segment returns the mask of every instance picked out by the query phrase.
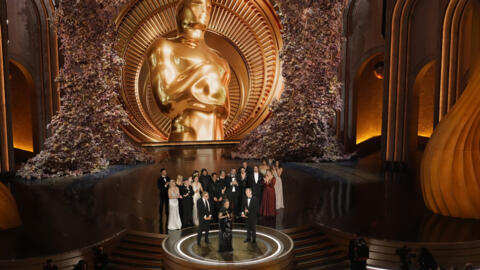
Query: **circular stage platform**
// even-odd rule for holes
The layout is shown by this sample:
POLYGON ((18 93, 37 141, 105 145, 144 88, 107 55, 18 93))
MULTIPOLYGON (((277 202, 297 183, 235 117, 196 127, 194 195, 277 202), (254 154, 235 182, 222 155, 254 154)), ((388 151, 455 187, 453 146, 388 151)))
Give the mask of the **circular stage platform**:
POLYGON ((218 252, 218 225, 214 224, 211 228, 209 235, 210 244, 206 244, 203 236, 200 247, 197 244, 197 227, 188 228, 183 230, 170 232, 167 238, 163 241, 164 259, 164 265, 165 269, 252 269, 293 269, 293 240, 287 235, 274 229, 261 226, 257 226, 257 232, 256 243, 244 242, 246 238, 246 230, 244 224, 234 224, 232 242, 233 252, 226 252, 222 253, 218 252))

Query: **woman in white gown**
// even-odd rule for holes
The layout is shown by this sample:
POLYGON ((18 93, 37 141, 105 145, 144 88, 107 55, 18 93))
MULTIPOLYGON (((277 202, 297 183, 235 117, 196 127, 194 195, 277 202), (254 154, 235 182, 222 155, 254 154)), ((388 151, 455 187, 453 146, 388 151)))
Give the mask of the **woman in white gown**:
POLYGON ((203 190, 202 185, 199 181, 199 176, 197 175, 195 175, 193 179, 193 181, 194 181, 192 185, 194 193, 193 198, 194 207, 193 208, 193 222, 196 227, 197 225, 198 227, 199 223, 197 208, 197 200, 201 198, 201 193, 203 193, 203 190))
POLYGON ((283 168, 281 166, 279 161, 277 159, 274 164, 272 171, 274 176, 276 180, 274 188, 275 190, 276 205, 276 209, 279 209, 284 208, 283 195, 283 188, 281 176, 283 172, 283 168))
POLYGON ((179 212, 179 205, 178 198, 180 198, 180 193, 175 181, 176 180, 171 180, 169 186, 168 192, 169 202, 169 209, 168 230, 177 230, 181 229, 182 225, 179 212))

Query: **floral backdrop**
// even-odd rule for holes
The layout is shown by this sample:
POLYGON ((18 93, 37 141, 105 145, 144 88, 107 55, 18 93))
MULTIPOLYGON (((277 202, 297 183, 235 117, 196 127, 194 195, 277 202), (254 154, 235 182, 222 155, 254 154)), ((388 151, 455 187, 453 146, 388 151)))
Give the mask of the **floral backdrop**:
POLYGON ((284 43, 284 47, 281 53, 282 65, 282 72, 284 79, 284 91, 279 100, 272 104, 270 118, 247 136, 231 155, 237 158, 252 158, 271 157, 284 160, 307 161, 331 161, 348 158, 335 134, 334 124, 337 111, 341 110, 342 101, 339 93, 341 86, 337 76, 341 60, 342 27, 343 15, 346 4, 346 0, 278 0, 273 1, 278 9, 283 29, 282 35, 284 43))
POLYGON ((27 178, 43 178, 70 175, 78 175, 99 171, 112 164, 128 164, 146 160, 147 155, 130 142, 120 127, 128 122, 127 113, 119 102, 117 93, 120 86, 120 73, 122 65, 122 60, 116 53, 114 46, 117 39, 114 20, 120 6, 125 4, 127 0, 61 0, 55 15, 54 21, 61 46, 64 63, 59 75, 58 81, 61 94, 61 108, 48 126, 52 136, 47 138, 43 151, 29 161, 18 171, 18 175, 27 178))

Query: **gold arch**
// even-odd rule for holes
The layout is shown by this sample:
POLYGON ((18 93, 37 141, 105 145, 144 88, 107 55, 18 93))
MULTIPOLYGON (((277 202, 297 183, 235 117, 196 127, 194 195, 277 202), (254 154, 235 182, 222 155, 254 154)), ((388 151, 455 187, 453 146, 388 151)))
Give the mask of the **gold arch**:
POLYGON ((457 68, 458 58, 459 36, 461 20, 465 8, 469 0, 453 0, 449 2, 443 21, 442 38, 442 54, 440 80, 439 110, 438 115, 439 121, 445 116, 455 103, 459 89, 457 89, 457 68))
POLYGON ((385 134, 385 149, 383 155, 383 159, 394 162, 400 162, 406 160, 407 152, 403 143, 405 138, 399 136, 398 131, 404 128, 406 115, 403 108, 407 98, 404 85, 406 84, 408 74, 405 72, 408 59, 407 49, 409 33, 409 20, 416 0, 400 0, 395 3, 392 16, 390 48, 387 63, 389 60, 388 85, 387 84, 386 98, 387 102, 385 111, 386 113, 382 129, 385 131, 381 132, 385 134))
MULTIPOLYGON (((231 112, 224 125, 226 141, 240 139, 266 119, 269 113, 269 105, 282 89, 279 53, 282 44, 279 19, 269 0, 212 0, 213 6, 209 28, 206 37, 207 44, 222 53, 229 63, 233 72, 230 88, 231 112)), ((120 38, 116 48, 125 60, 125 66, 122 72, 122 85, 121 96, 129 115, 130 125, 125 130, 135 141, 142 143, 158 143, 165 142, 169 133, 170 120, 158 110, 151 95, 148 70, 144 66, 147 49, 159 37, 170 37, 176 34, 175 7, 178 0, 132 0, 119 15, 116 22, 120 38)))

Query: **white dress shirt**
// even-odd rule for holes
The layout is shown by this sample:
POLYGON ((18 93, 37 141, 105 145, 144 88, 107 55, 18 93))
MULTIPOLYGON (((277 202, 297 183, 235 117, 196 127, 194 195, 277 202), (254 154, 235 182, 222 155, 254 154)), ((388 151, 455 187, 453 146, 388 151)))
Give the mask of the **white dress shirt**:
POLYGON ((233 184, 233 180, 234 182, 236 180, 235 176, 232 176, 232 180, 230 184, 234 187, 232 187, 232 192, 236 192, 236 188, 235 190, 236 186, 233 184))
MULTIPOLYGON (((207 199, 206 201, 203 197, 203 201, 206 206, 208 211, 210 212, 210 209, 209 204, 207 199)), ((204 218, 208 217, 206 216, 208 215, 204 215, 204 218)))

